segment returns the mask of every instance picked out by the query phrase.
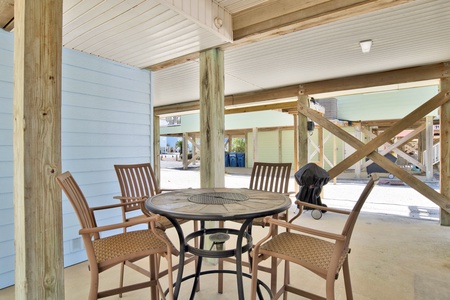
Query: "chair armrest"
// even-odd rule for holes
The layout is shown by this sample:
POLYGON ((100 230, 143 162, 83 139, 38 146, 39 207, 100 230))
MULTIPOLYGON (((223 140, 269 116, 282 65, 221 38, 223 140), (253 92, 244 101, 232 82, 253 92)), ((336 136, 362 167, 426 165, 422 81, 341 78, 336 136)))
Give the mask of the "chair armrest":
POLYGON ((283 227, 288 229, 306 233, 312 235, 319 236, 325 238, 341 241, 345 240, 345 237, 343 235, 339 234, 332 233, 324 231, 297 225, 287 222, 269 217, 265 217, 265 222, 271 224, 271 229, 273 225, 283 227))
POLYGON ((146 194, 145 196, 137 197, 129 197, 117 196, 113 196, 113 199, 124 200, 140 200, 145 198, 145 199, 149 197, 146 194))
POLYGON ((90 228, 84 228, 80 229, 79 234, 88 234, 99 233, 104 231, 108 231, 116 229, 124 228, 140 224, 143 224, 154 223, 158 221, 160 217, 159 215, 153 215, 150 217, 142 218, 125 222, 118 223, 107 225, 90 228))
MULTIPOLYGON (((131 203, 116 203, 118 204, 104 205, 106 206, 91 207, 90 210, 92 212, 99 210, 109 209, 113 208, 117 208, 129 205, 131 203)), ((139 200, 136 200, 136 203, 145 202, 145 199, 146 201, 147 197, 140 197, 139 200)))
POLYGON ((297 200, 294 202, 299 206, 308 206, 306 207, 322 210, 327 211, 344 214, 348 215, 352 212, 351 211, 338 209, 334 208, 327 207, 313 204, 310 203, 297 200))

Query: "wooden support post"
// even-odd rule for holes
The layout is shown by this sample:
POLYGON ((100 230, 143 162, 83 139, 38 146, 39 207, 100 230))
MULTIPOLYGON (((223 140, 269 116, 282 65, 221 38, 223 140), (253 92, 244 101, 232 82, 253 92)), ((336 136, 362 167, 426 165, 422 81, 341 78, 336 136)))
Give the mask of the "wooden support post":
POLYGON ((182 161, 183 169, 186 170, 187 170, 189 164, 188 157, 188 135, 185 131, 182 136, 182 150, 181 148, 182 156, 182 161))
POLYGON ((157 184, 161 188, 161 165, 160 144, 160 118, 158 115, 154 115, 153 118, 153 167, 157 184))
MULTIPOLYGON (((303 166, 308 163, 308 140, 307 121, 307 117, 300 113, 297 113, 297 144, 298 148, 297 153, 298 160, 297 164, 297 170, 303 166)), ((309 107, 309 102, 308 95, 306 95, 304 90, 300 87, 299 94, 297 102, 298 106, 309 107)))
POLYGON ((257 128, 253 128, 252 130, 253 148, 253 163, 258 161, 258 149, 257 145, 258 141, 257 135, 258 137, 258 130, 257 128))
POLYGON ((56 176, 61 173, 61 106, 62 22, 62 1, 44 0, 40 1, 28 0, 16 0, 14 22, 14 80, 13 129, 14 151, 14 210, 15 232, 15 299, 64 299, 63 245, 62 230, 62 210, 61 191, 56 182, 56 176))
POLYGON ((224 175, 225 171, 223 147, 224 135, 224 60, 223 51, 219 49, 210 49, 200 53, 200 122, 201 144, 201 162, 200 167, 201 187, 205 188, 224 187, 225 183, 224 175))
POLYGON ((433 155, 433 141, 434 137, 433 120, 433 116, 426 116, 426 149, 425 162, 426 180, 430 182, 433 178, 433 163, 432 159, 433 155))
MULTIPOLYGON (((355 164, 355 174, 356 178, 361 178, 361 160, 358 160, 355 164)), ((361 129, 362 131, 361 124, 357 124, 359 125, 354 126, 355 130, 355 137, 359 140, 361 141, 362 138, 361 129)))
MULTIPOLYGON (((450 137, 450 101, 441 106, 440 111, 440 135, 441 147, 440 151, 441 155, 440 162, 440 186, 441 194, 449 199, 450 199, 450 147, 449 143, 450 137)), ((450 214, 448 211, 441 209, 440 224, 444 226, 450 226, 450 214)), ((441 90, 449 90, 450 86, 450 78, 441 78, 440 85, 441 90)), ((450 203, 447 203, 447 208, 450 204, 450 203)))
POLYGON ((283 162, 283 145, 282 130, 280 129, 277 131, 278 135, 278 162, 281 163, 283 162))
MULTIPOLYGON (((299 157, 298 150, 298 116, 296 113, 294 116, 293 114, 294 124, 294 165, 293 167, 296 172, 299 168, 298 157, 299 157)), ((298 185, 296 185, 296 192, 298 192, 298 185)))
POLYGON ((246 143, 245 141, 245 166, 248 167, 249 167, 249 147, 248 143, 249 137, 249 133, 245 133, 244 135, 246 143))
POLYGON ((418 140, 418 161, 422 163, 423 164, 425 164, 423 157, 424 150, 426 149, 426 131, 422 131, 419 135, 418 140))
POLYGON ((323 128, 322 126, 318 126, 318 144, 319 150, 318 154, 319 162, 319 166, 324 167, 324 133, 323 128))
MULTIPOLYGON (((201 144, 200 183, 202 188, 219 188, 225 186, 225 167, 223 146, 225 126, 224 105, 224 58, 223 51, 217 48, 207 50, 200 53, 200 138, 201 144)), ((208 228, 212 228, 217 227, 216 221, 209 221, 204 225, 208 228)), ((212 243, 209 239, 205 239, 205 249, 209 249, 212 243)), ((207 258, 206 260, 213 264, 217 264, 217 259, 213 258, 207 258)), ((223 290, 219 281, 219 291, 223 290)))
MULTIPOLYGON (((333 168, 336 165, 337 161, 337 152, 338 150, 336 141, 336 137, 337 136, 333 135, 333 168)), ((334 177, 333 180, 333 182, 336 186, 337 181, 337 177, 334 177)))

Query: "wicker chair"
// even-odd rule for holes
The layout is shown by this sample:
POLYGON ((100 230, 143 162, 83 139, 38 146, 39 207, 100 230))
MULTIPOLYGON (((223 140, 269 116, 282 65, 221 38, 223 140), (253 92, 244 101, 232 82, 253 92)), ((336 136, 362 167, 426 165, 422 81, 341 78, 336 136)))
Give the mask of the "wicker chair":
MULTIPOLYGON (((155 223, 160 219, 158 215, 147 217, 132 221, 103 226, 97 226, 94 212, 101 210, 123 207, 123 204, 112 205, 97 207, 89 207, 83 193, 70 172, 66 172, 56 177, 57 182, 73 206, 81 225, 80 234, 84 242, 91 274, 91 282, 88 300, 96 299, 144 288, 151 287, 151 299, 157 299, 159 293, 164 296, 158 277, 159 260, 161 256, 166 257, 168 266, 167 272, 168 276, 169 298, 173 299, 172 260, 171 255, 178 253, 162 229, 156 227, 155 223), (150 269, 149 274, 150 279, 142 282, 99 292, 99 273, 100 273, 126 261, 131 261, 141 259, 149 256, 150 269), (104 232, 120 229, 139 224, 149 224, 152 230, 139 230, 121 233, 103 237, 104 232)), ((143 205, 144 198, 138 204, 143 205)))
MULTIPOLYGON (((118 165, 114 165, 121 191, 121 196, 115 196, 114 199, 118 199, 125 204, 122 208, 122 213, 124 222, 139 218, 147 217, 141 214, 137 215, 132 213, 140 210, 140 204, 135 202, 138 201, 143 197, 150 197, 167 190, 161 190, 158 185, 155 175, 150 163, 142 163, 140 164, 118 165)), ((163 229, 165 229, 173 227, 172 223, 165 217, 161 216, 157 225, 163 229)), ((189 220, 183 220, 179 219, 177 223, 181 224, 186 222, 189 220)))
MULTIPOLYGON (((254 162, 250 180, 249 189, 267 191, 289 195, 288 188, 291 169, 291 163, 276 163, 254 162)), ((271 273, 271 289, 276 290, 277 273, 273 271, 278 264, 277 260, 273 259, 271 268, 260 266, 260 270, 271 273)), ((253 219, 252 223, 248 229, 248 233, 251 234, 252 230, 252 226, 259 226, 264 227, 269 224, 264 221, 264 217, 253 219)), ((275 217, 281 220, 288 221, 288 209, 284 212, 279 214, 275 217)), ((235 259, 231 258, 227 258, 219 260, 219 270, 223 270, 223 261, 226 261, 235 263, 235 259)), ((219 274, 219 278, 218 289, 219 293, 223 293, 223 283, 222 274, 219 274)), ((244 267, 245 266, 251 267, 251 258, 249 255, 249 262, 243 262, 244 267)), ((224 227, 224 221, 220 222, 220 227, 224 227)), ((243 223, 244 220, 235 220, 235 222, 243 223)))
MULTIPOLYGON (((250 184, 248 189, 267 191, 286 194, 287 195, 289 194, 288 190, 290 174, 291 170, 291 163, 274 163, 254 162, 252 170, 250 184)), ((252 225, 258 225, 263 227, 268 224, 263 222, 264 218, 258 218, 253 220, 252 225)), ((278 214, 277 218, 283 220, 288 220, 288 209, 283 213, 278 214)))
MULTIPOLYGON (((150 197, 165 191, 171 191, 169 190, 163 190, 159 188, 154 172, 150 163, 139 163, 141 164, 114 165, 121 191, 121 196, 115 196, 114 198, 120 200, 123 205, 122 210, 123 221, 128 222, 132 220, 145 218, 148 216, 141 214, 136 214, 137 211, 142 212, 139 201, 144 197, 150 197)), ((173 224, 164 216, 161 215, 156 226, 164 230, 173 227, 173 224)), ((125 265, 135 268, 131 261, 122 263, 120 277, 120 286, 123 286, 124 274, 124 269, 125 265)), ((196 256, 190 256, 185 261, 185 265, 196 260, 196 256)), ((178 224, 182 224, 190 220, 177 219, 178 224)), ((194 222, 194 231, 196 231, 198 227, 197 222, 194 222)), ((178 269, 178 264, 173 266, 173 270, 178 269)), ((144 210, 144 212, 150 215, 148 211, 144 210)), ((198 243, 196 239, 194 243, 198 243)), ((164 275, 165 273, 160 274, 164 275)))
POLYGON ((270 232, 254 246, 253 257, 251 299, 256 300, 257 286, 258 266, 260 262, 270 257, 274 257, 285 260, 285 271, 284 284, 274 295, 273 299, 277 299, 284 294, 284 300, 289 292, 311 299, 335 299, 334 294, 335 281, 338 277, 341 266, 343 270, 347 299, 353 299, 348 261, 349 245, 352 232, 361 208, 374 186, 377 179, 375 175, 369 181, 352 210, 348 211, 314 205, 296 200, 296 202, 300 209, 295 217, 288 222, 267 217, 265 221, 270 224, 270 232), (347 214, 347 219, 341 234, 337 234, 297 225, 292 223, 302 212, 303 205, 336 213, 347 214), (289 283, 289 262, 295 263, 311 271, 326 280, 326 298, 298 288, 289 283), (276 226, 286 228, 287 231, 274 236, 273 231, 276 226))

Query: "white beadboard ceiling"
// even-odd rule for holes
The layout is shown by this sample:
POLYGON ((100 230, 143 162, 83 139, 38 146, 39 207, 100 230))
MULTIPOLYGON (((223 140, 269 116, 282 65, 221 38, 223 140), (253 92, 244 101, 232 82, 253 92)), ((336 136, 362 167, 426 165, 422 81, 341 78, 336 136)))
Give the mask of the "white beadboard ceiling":
MULTIPOLYGON (((261 90, 294 84, 390 70, 441 62, 450 61, 450 0, 419 0, 413 2, 304 30, 225 51, 225 95, 261 90), (359 40, 373 39, 372 50, 365 55, 360 51, 359 40)), ((154 72, 155 106, 171 104, 199 99, 199 61, 193 61, 159 71, 154 72)))
POLYGON ((177 57, 217 46, 231 41, 233 37, 228 37, 222 31, 228 23, 231 29, 231 14, 228 19, 224 14, 229 15, 224 8, 209 0, 205 1, 137 0, 63 0, 63 46, 134 66, 142 68, 166 61, 177 57), (210 24, 214 18, 211 14, 220 16, 224 23, 221 29, 214 28, 214 24, 210 24), (184 7, 186 3, 191 5, 184 7))
MULTIPOLYGON (((287 34, 238 47, 225 48, 225 94, 228 95, 308 82, 450 61, 450 0, 417 0, 411 2, 287 34), (359 40, 373 39, 372 51, 366 54, 360 53, 359 40)), ((225 19, 224 26, 227 21, 226 17, 263 3, 268 0, 168 0, 64 0, 63 31, 63 43, 66 47, 141 68, 147 67, 189 54, 228 43, 226 33, 213 27, 204 26, 212 16, 204 16, 193 8, 201 3, 212 3, 225 19), (205 22, 197 22, 204 17, 205 22)), ((154 105, 159 106, 195 100, 199 99, 199 62, 194 60, 153 72, 154 105)))

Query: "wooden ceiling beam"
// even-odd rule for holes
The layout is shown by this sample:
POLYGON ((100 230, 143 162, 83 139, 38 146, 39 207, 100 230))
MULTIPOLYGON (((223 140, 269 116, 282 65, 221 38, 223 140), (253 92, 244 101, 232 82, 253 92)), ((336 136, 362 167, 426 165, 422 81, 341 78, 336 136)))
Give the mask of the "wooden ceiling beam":
MULTIPOLYGON (((423 66, 407 68, 390 71, 345 77, 321 81, 299 84, 277 88, 225 96, 225 108, 235 105, 239 105, 243 106, 247 104, 254 105, 259 102, 297 97, 300 88, 304 90, 307 95, 314 95, 324 93, 339 92, 382 86, 442 78, 450 77, 450 62, 445 62, 441 63, 423 66)), ((170 115, 190 112, 191 114, 199 110, 199 101, 192 101, 178 104, 155 107, 154 110, 156 115, 170 115)), ((287 108, 291 107, 294 101, 285 102, 287 108)), ((277 105, 277 109, 281 109, 277 105)))
MULTIPOLYGON (((223 50, 234 48, 252 43, 325 24, 382 9, 413 1, 414 0, 312 0, 308 1, 288 0, 270 0, 263 3, 232 15, 233 25, 233 42, 225 44, 219 47, 223 50)), ((174 59, 153 65, 146 68, 152 71, 156 71, 190 61, 198 59, 200 52, 195 52, 174 59)))
POLYGON ((340 1, 318 0, 308 1, 286 0, 270 0, 259 5, 237 13, 233 15, 233 31, 234 43, 243 40, 247 42, 254 42, 321 25, 386 8, 409 2, 413 0, 352 0, 340 1))
POLYGON ((297 105, 296 101, 291 101, 293 102, 288 102, 269 104, 265 104, 261 105, 244 107, 230 108, 226 108, 225 110, 225 114, 230 114, 243 113, 260 111, 273 110, 280 110, 288 108, 296 109, 297 105))

